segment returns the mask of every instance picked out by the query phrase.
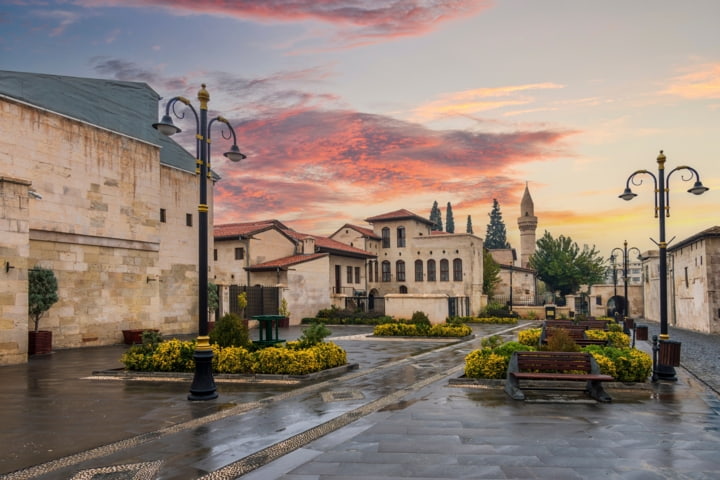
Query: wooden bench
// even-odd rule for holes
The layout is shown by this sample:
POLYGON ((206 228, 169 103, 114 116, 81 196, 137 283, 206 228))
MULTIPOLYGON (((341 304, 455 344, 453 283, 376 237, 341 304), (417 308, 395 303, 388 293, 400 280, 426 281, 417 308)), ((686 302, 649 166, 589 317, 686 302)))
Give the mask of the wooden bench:
POLYGON ((615 380, 612 376, 601 374, 598 364, 590 353, 578 352, 554 352, 539 351, 535 352, 514 352, 509 363, 505 386, 506 393, 515 400, 525 400, 525 395, 520 386, 520 381, 532 381, 538 384, 543 384, 547 382, 557 382, 554 384, 536 385, 530 389, 537 389, 566 390, 569 382, 584 382, 584 391, 591 397, 600 402, 611 402, 611 398, 602 387, 602 382, 615 380), (561 386, 558 382, 563 382, 561 386))
POLYGON ((555 329, 562 329, 568 332, 569 336, 574 340, 576 344, 580 346, 595 345, 607 345, 607 340, 594 339, 586 338, 585 332, 589 329, 591 329, 584 325, 570 324, 559 324, 544 322, 540 338, 540 343, 545 345, 555 329))

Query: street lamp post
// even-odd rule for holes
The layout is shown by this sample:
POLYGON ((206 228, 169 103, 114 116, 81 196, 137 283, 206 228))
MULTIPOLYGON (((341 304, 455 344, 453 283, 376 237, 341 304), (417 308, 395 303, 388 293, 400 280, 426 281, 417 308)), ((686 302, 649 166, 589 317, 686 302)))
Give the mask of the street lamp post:
POLYGON ((628 316, 630 311, 629 307, 628 286, 628 253, 635 250, 639 258, 640 252, 638 248, 634 247, 628 248, 628 243, 625 239, 623 249, 618 247, 614 248, 611 253, 611 257, 613 260, 613 264, 618 255, 614 252, 622 253, 623 257, 623 265, 624 295, 623 306, 621 314, 624 317, 628 316))
MULTIPOLYGON (((669 193, 669 179, 674 172, 682 170, 690 171, 690 177, 681 176, 682 181, 691 181, 695 178, 694 186, 686 191, 696 195, 702 194, 708 190, 700 181, 699 173, 692 167, 683 165, 673 168, 665 177, 665 164, 666 158, 661 149, 657 158, 658 170, 657 176, 647 170, 638 170, 634 172, 627 178, 625 191, 618 198, 628 201, 637 196, 630 188, 630 183, 636 186, 642 185, 642 179, 635 180, 636 176, 643 174, 650 176, 653 180, 655 188, 655 217, 659 219, 659 241, 655 242, 659 249, 659 270, 660 322, 660 334, 659 338, 661 342, 669 340, 667 310, 667 245, 665 237, 665 218, 670 216, 669 193)), ((674 366, 658 364, 655 368, 655 372, 659 378, 667 380, 676 380, 674 366)))
POLYGON ((209 342, 208 329, 208 223, 207 182, 211 179, 210 130, 214 122, 224 123, 232 135, 227 137, 222 130, 223 138, 232 139, 233 143, 231 149, 223 155, 235 163, 247 157, 239 151, 235 132, 229 121, 220 115, 208 121, 208 104, 210 97, 203 83, 197 97, 201 106, 199 114, 186 97, 177 96, 167 101, 165 114, 160 122, 153 124, 153 127, 165 135, 170 136, 180 132, 179 128, 174 125, 170 114, 171 110, 177 119, 184 119, 184 113, 178 114, 174 108, 177 102, 184 104, 194 115, 196 122, 196 172, 199 176, 198 236, 198 296, 198 334, 196 348, 193 357, 195 361, 195 372, 188 400, 210 400, 218 397, 212 373, 212 349, 209 342))

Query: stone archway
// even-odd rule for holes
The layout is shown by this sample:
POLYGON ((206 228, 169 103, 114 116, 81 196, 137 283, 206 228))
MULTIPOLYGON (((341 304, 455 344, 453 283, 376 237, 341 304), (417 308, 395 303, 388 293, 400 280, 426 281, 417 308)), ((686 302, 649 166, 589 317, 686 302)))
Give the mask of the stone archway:
POLYGON ((615 295, 608 300, 606 305, 607 309, 607 315, 611 317, 615 317, 615 314, 624 314, 626 307, 626 302, 624 297, 620 295, 615 295))

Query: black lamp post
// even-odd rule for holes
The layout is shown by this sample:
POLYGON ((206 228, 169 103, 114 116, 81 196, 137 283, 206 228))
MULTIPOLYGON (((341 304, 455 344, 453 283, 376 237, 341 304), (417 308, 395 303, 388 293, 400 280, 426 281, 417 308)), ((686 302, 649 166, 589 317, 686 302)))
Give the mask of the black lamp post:
MULTIPOLYGON (((659 258, 660 334, 659 338, 661 342, 669 340, 667 310, 667 244, 665 238, 665 218, 670 216, 669 195, 669 188, 668 184, 670 177, 674 172, 687 169, 690 173, 688 178, 681 176, 682 181, 691 181, 696 178, 693 187, 687 191, 698 196, 709 190, 700 181, 699 173, 692 167, 683 165, 673 168, 665 177, 665 164, 666 158, 661 149, 657 158, 658 170, 657 176, 647 170, 637 170, 627 178, 625 191, 618 197, 627 201, 631 200, 637 195, 630 190, 630 183, 637 186, 642 184, 642 179, 635 180, 636 175, 645 174, 653 178, 655 197, 655 217, 659 219, 659 242, 652 241, 659 247, 659 258)), ((668 380, 676 380, 674 366, 658 364, 655 372, 660 378, 668 380)))
MULTIPOLYGON (((621 313, 622 317, 628 316, 629 312, 628 282, 628 253, 635 250, 639 258, 640 252, 638 248, 634 247, 628 248, 628 243, 625 239, 623 249, 618 247, 614 248, 611 253, 611 257, 613 260, 613 266, 615 265, 614 261, 619 256, 614 252, 622 253, 623 257, 623 265, 624 295, 623 307, 621 313)), ((615 286, 616 284, 616 272, 615 274, 615 286)))
POLYGON ((199 237, 198 284, 199 293, 198 311, 199 315, 198 326, 199 331, 194 357, 196 368, 188 400, 210 400, 218 397, 212 373, 212 361, 213 355, 208 336, 208 221, 207 182, 211 180, 210 155, 210 128, 216 121, 226 125, 232 136, 226 136, 222 130, 223 138, 234 140, 232 148, 223 155, 235 163, 247 157, 238 148, 234 129, 225 117, 218 116, 208 121, 208 104, 210 97, 204 83, 198 94, 200 109, 199 115, 188 99, 180 96, 172 98, 167 102, 165 114, 160 122, 153 124, 153 127, 165 135, 170 136, 180 132, 179 128, 174 125, 170 115, 171 111, 179 119, 184 118, 184 114, 178 114, 174 108, 178 101, 190 109, 196 119, 196 173, 199 177, 198 233, 199 237))

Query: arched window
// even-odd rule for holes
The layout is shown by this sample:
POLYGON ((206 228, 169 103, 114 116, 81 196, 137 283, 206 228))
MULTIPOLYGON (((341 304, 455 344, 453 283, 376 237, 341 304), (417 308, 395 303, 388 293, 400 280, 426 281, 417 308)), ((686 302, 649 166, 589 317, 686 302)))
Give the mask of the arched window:
POLYGON ((389 261, 385 260, 386 261, 383 261, 381 265, 382 271, 382 282, 390 282, 391 280, 391 271, 390 266, 391 266, 389 261))
POLYGON ((432 281, 436 281, 436 264, 435 260, 430 259, 432 260, 428 260, 427 265, 427 279, 429 282, 432 281))
POLYGON ((382 229, 382 248, 390 248, 390 230, 387 226, 382 229))
POLYGON ((405 281, 405 262, 399 259, 396 263, 396 281, 405 281))
POLYGON ((404 286, 400 286, 399 291, 399 293, 403 294, 407 294, 408 292, 408 291, 407 287, 403 285, 404 286))
POLYGON ((415 270, 415 281, 418 282, 422 282, 423 280, 423 261, 418 259, 414 262, 415 270))
POLYGON ((453 281, 462 281, 463 279, 462 264, 462 260, 460 259, 454 259, 453 262, 453 281))
POLYGON ((397 246, 398 248, 405 247, 406 245, 406 241, 405 228, 403 227, 398 227, 397 230, 397 246))
POLYGON ((449 261, 446 259, 442 259, 440 262, 440 281, 449 281, 449 261))

